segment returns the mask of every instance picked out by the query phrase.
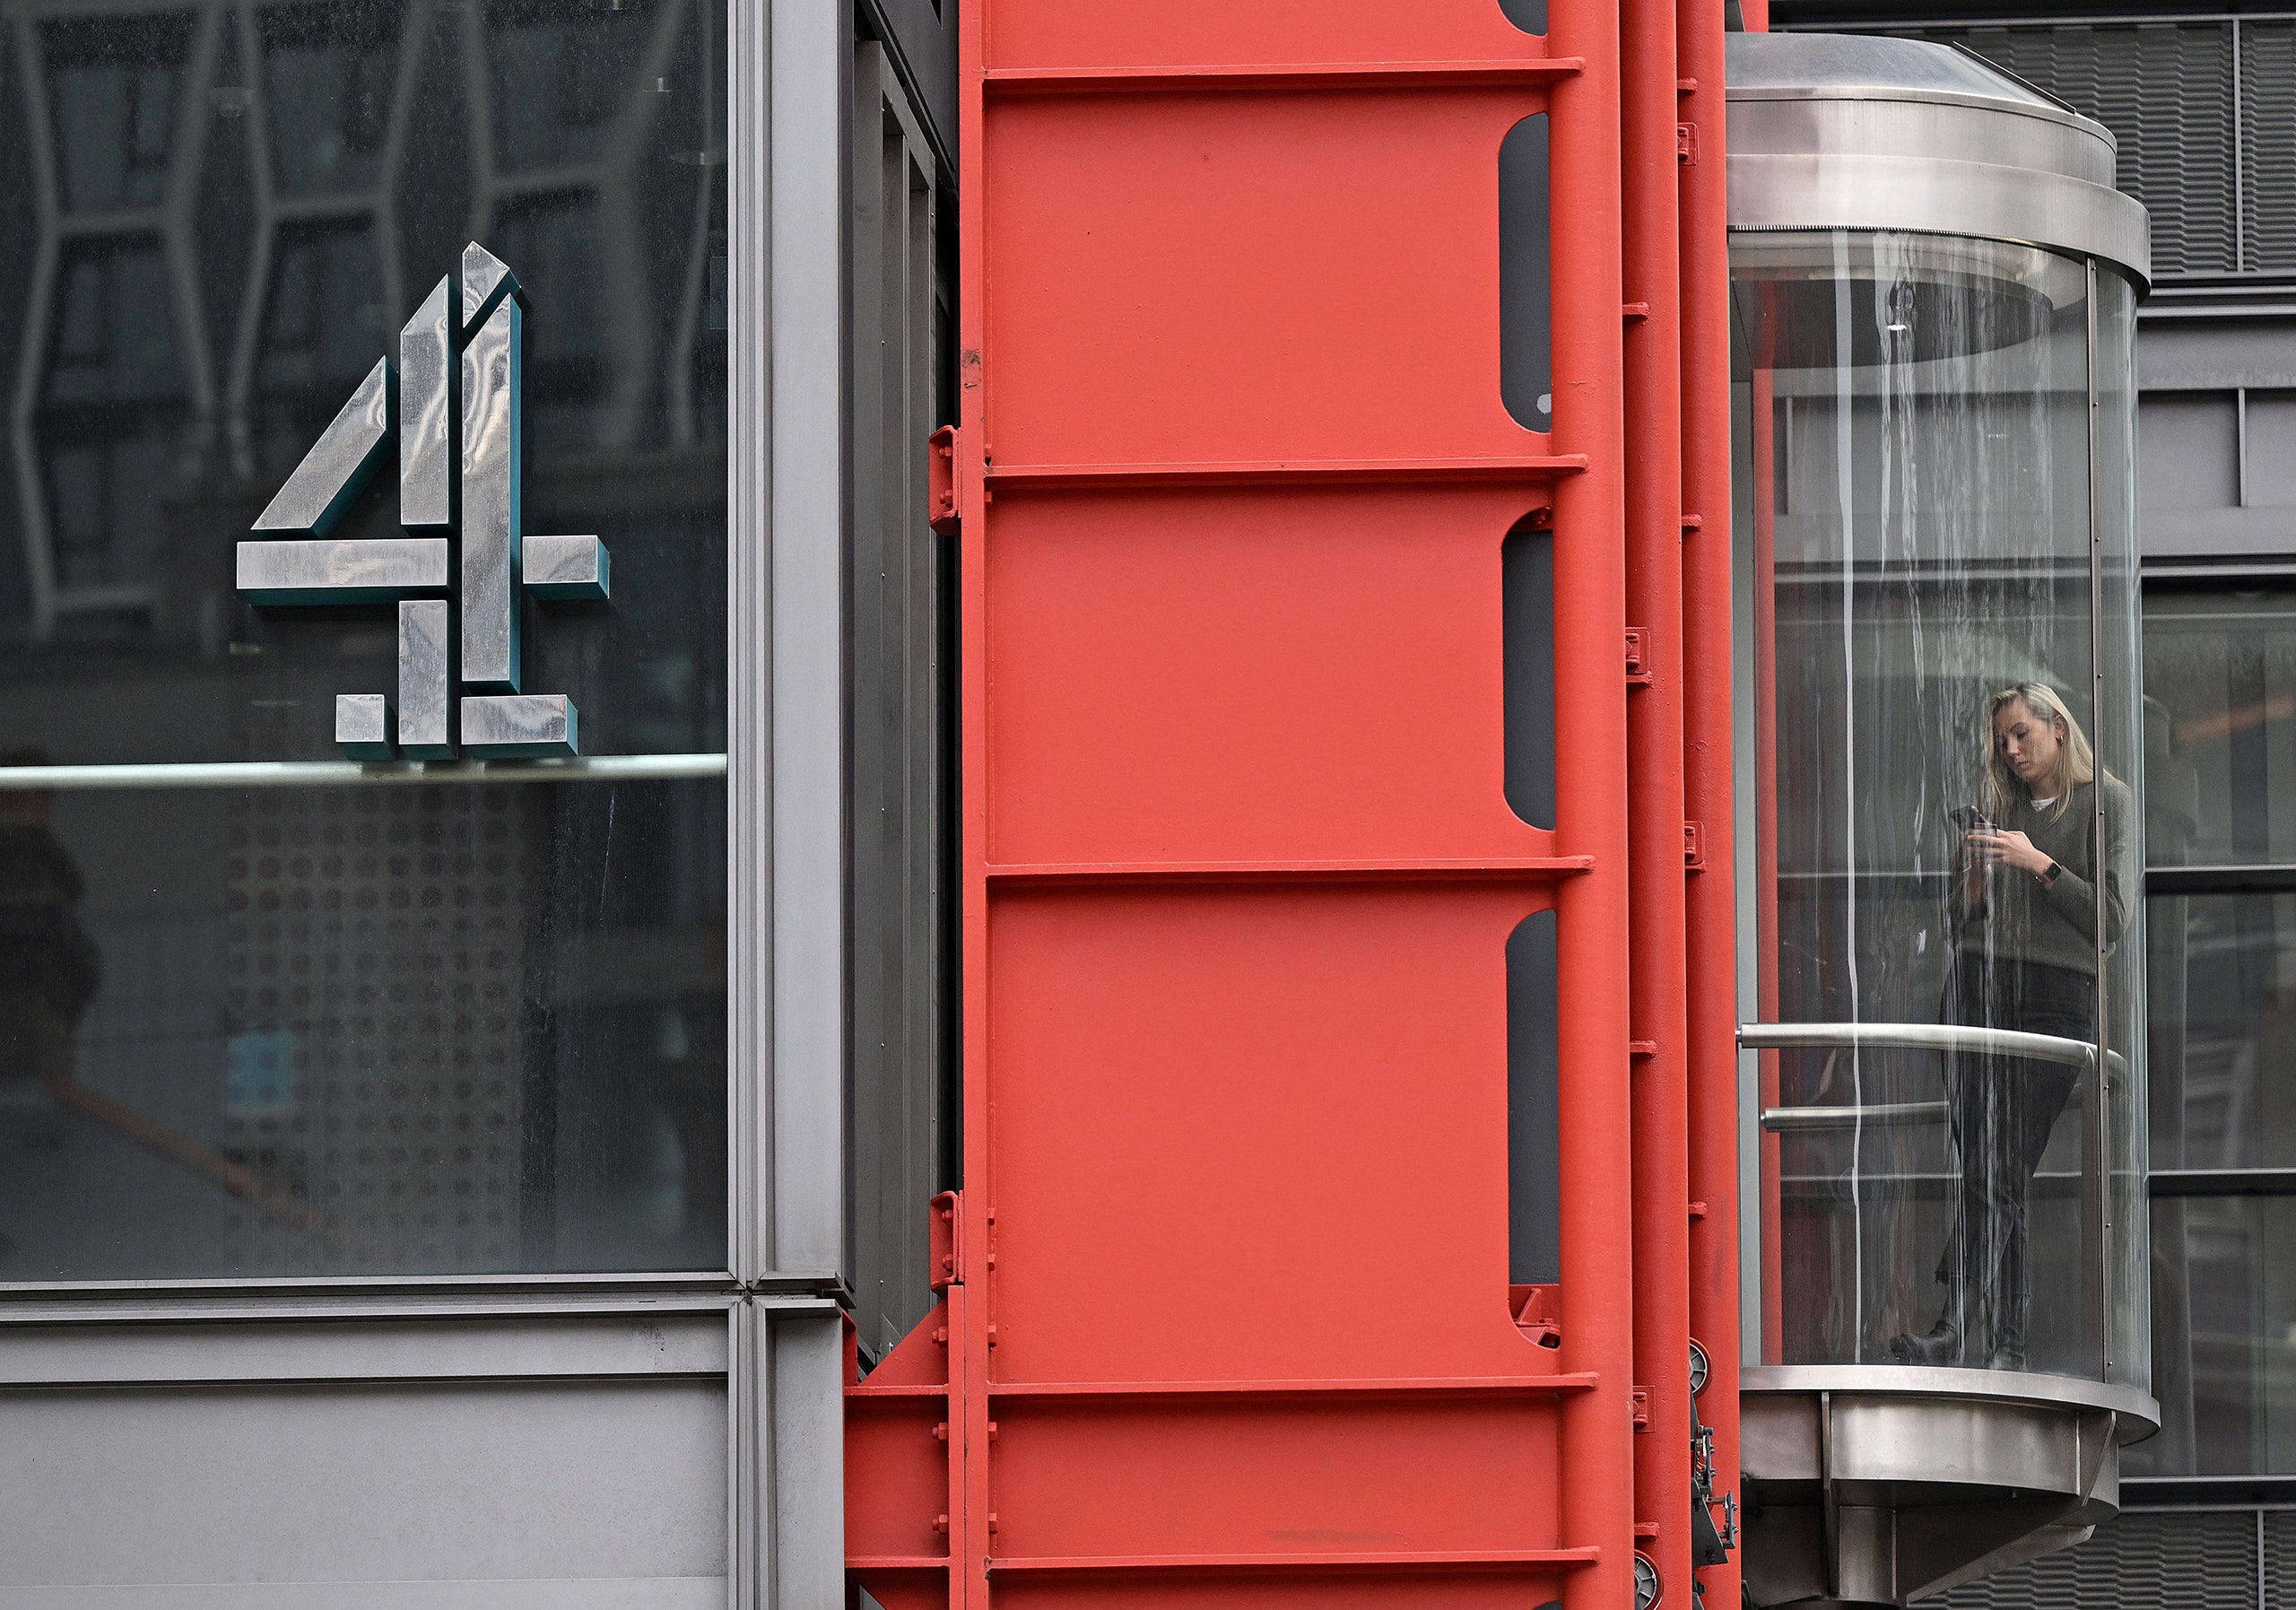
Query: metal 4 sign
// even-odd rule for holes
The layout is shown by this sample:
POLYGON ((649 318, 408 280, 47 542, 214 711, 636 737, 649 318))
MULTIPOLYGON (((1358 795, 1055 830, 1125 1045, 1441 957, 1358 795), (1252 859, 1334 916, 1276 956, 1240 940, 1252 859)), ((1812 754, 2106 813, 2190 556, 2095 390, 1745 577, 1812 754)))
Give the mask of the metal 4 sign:
POLYGON ((337 695, 336 741, 355 759, 453 758, 460 746, 483 757, 576 754, 578 713, 566 696, 520 692, 520 589, 541 598, 606 598, 609 555, 596 535, 526 535, 522 531, 521 311, 515 274, 476 242, 464 250, 458 303, 454 276, 443 277, 401 332, 398 365, 380 359, 255 523, 254 531, 283 535, 237 544, 237 588, 262 606, 396 602, 398 614, 396 692, 337 695), (327 535, 396 444, 400 468, 400 538, 352 539, 327 535))

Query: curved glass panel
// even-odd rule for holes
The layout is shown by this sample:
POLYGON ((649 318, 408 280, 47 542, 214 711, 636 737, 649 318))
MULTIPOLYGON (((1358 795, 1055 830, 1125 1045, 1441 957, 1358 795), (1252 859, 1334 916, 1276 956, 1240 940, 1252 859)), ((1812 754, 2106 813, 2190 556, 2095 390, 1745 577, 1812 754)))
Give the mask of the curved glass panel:
POLYGON ((2131 295, 2123 283, 2033 248, 1946 237, 1839 231, 1745 234, 1735 239, 1743 1022, 1749 1048, 1748 1346, 1761 1362, 1944 1365, 2144 1379, 2141 1091, 2143 1081, 2135 872, 2141 864, 2129 412, 2131 295))

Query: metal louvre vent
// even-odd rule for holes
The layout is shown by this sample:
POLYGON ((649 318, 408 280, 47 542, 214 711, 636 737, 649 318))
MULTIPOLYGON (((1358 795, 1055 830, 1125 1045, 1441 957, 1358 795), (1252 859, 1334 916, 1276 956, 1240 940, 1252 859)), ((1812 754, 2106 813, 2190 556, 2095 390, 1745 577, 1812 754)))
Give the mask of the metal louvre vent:
POLYGON ((2263 1582, 2257 1603, 2264 1606, 2296 1606, 2296 1513, 2279 1511, 2263 1515, 2260 1552, 2263 1582))
POLYGON ((2296 22, 2257 22, 2240 25, 2242 169, 2244 173, 2243 265, 2251 270, 2296 270, 2296 22))
POLYGON ((2230 25, 2211 22, 2119 26, 1997 27, 1921 30, 1918 37, 1966 48, 2104 124, 2118 140, 2118 186, 2142 201, 2152 213, 2153 267, 2156 274, 2230 272, 2239 266, 2235 252, 2233 44, 2230 25))
POLYGON ((2101 1606, 2144 1606, 2146 1610, 2257 1610, 2260 1603, 2288 1604, 2288 1598, 2261 1599, 2258 1593, 2256 1512, 2128 1513, 2100 1528, 2088 1542, 1979 1580, 1923 1602, 1949 1610, 2096 1610, 2101 1606))

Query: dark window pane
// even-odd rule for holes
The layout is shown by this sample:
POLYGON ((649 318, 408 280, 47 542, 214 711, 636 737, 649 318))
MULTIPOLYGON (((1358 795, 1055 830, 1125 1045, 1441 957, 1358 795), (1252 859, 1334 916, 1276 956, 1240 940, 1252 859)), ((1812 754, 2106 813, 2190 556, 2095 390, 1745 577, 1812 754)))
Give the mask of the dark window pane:
POLYGON ((2161 1436, 2124 1451, 2124 1475, 2296 1473, 2296 1197, 2157 1199, 2153 1205, 2153 1242, 2156 1251, 2152 1388, 2163 1413, 2161 1436))
POLYGON ((2296 1166, 2296 893, 2152 897, 2149 902, 2152 1124, 2152 1165, 2156 1169, 2215 1169, 2296 1166))
POLYGON ((2144 651, 2148 721, 2148 848, 2153 866, 2296 861, 2296 593, 2260 589, 2195 592, 2154 591, 2145 604, 2144 651))

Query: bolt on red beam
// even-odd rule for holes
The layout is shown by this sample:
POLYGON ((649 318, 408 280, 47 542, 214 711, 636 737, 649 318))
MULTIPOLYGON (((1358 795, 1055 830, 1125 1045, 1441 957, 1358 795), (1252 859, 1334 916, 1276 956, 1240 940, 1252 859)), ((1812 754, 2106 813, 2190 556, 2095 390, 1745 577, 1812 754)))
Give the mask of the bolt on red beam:
MULTIPOLYGON (((1685 532, 1683 551, 1684 662, 1700 669, 1685 684, 1684 809, 1706 825, 1706 866, 1686 888, 1689 1191, 1706 1209, 1690 1226, 1689 1325, 1709 1361, 1709 1379, 1698 1400, 1699 1417, 1712 1432, 1715 1498, 1739 1484, 1741 1327, 1738 1242, 1739 1123, 1734 840, 1731 419, 1723 0, 1678 0, 1677 72, 1685 84, 1679 116, 1697 130, 1693 161, 1679 169, 1683 509, 1699 522, 1685 532)), ((1741 1597, 1742 1555, 1735 1550, 1729 1562, 1702 1572, 1708 1606, 1734 1606, 1741 1597)))
POLYGON ((1624 332, 1625 397, 1636 428, 1628 444, 1625 490, 1627 609, 1648 634, 1652 676, 1629 698, 1628 738, 1633 1034, 1656 1048, 1633 1075, 1634 1367, 1648 1395, 1648 1434, 1635 1440, 1637 1519, 1648 1534, 1641 1545, 1664 1585, 1691 1582, 1692 1452, 1689 1379, 1689 1165, 1685 978, 1685 883, 1703 875, 1684 868, 1683 689, 1689 680, 1716 676, 1716 667, 1686 656, 1683 644, 1681 308, 1677 216, 1683 146, 1679 138, 1674 0, 1622 0, 1621 34, 1624 296, 1649 310, 1624 332))
POLYGON ((1633 1317, 1625 685, 1620 665, 1625 601, 1618 7, 1608 0, 1563 0, 1552 11, 1551 50, 1583 58, 1585 70, 1552 92, 1551 180, 1555 450, 1586 457, 1587 469, 1556 486, 1554 611, 1556 737, 1558 849, 1593 858, 1589 873, 1564 883, 1558 896, 1560 1196, 1565 1367, 1598 1375, 1598 1384, 1564 1407, 1563 1535, 1601 1551, 1599 1563, 1564 1580, 1564 1610, 1622 1610, 1634 1603, 1631 1416, 1633 1317))

